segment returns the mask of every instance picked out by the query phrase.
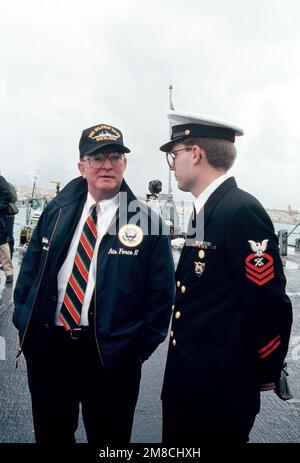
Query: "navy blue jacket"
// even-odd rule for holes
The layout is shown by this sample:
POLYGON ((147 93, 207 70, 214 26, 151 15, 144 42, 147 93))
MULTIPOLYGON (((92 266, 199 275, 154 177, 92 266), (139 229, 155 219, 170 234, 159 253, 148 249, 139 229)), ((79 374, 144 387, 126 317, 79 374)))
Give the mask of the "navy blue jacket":
MULTIPOLYGON (((94 330, 101 360, 108 372, 122 363, 138 359, 146 360, 166 336, 170 317, 174 294, 174 268, 169 237, 161 234, 153 235, 145 234, 142 242, 136 248, 126 248, 119 239, 117 234, 107 234, 101 239, 97 259, 97 271, 94 298, 94 330)), ((57 275, 67 253, 87 196, 87 182, 80 177, 71 181, 49 204, 44 211, 33 234, 22 263, 14 294, 15 307, 13 321, 19 331, 20 345, 27 359, 34 356, 35 352, 41 354, 46 347, 54 320, 57 303, 57 275)), ((152 211, 141 202, 137 202, 139 207, 140 223, 151 225, 154 216, 152 211)), ((127 204, 137 199, 123 180, 121 191, 127 192, 127 204)), ((119 230, 119 209, 112 224, 119 230)), ((136 210, 128 213, 128 221, 136 214, 136 210)))
POLYGON ((191 407, 190 414, 209 416, 212 421, 231 413, 245 415, 258 412, 260 403, 260 384, 274 382, 279 378, 282 365, 287 352, 292 320, 291 302, 285 292, 286 281, 278 249, 278 243, 271 220, 259 202, 251 195, 237 188, 236 180, 232 177, 226 180, 211 194, 204 208, 204 226, 204 238, 191 246, 183 248, 176 272, 177 287, 174 314, 162 394, 163 401, 177 405, 182 402, 183 408, 191 407), (258 243, 266 244, 263 250, 258 250, 258 243))

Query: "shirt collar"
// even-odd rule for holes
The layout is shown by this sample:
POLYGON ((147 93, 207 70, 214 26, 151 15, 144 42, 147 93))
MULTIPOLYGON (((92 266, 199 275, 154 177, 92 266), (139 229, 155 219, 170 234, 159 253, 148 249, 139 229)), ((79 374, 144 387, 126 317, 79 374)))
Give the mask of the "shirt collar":
MULTIPOLYGON (((114 197, 100 201, 97 204, 97 208, 101 210, 101 212, 103 212, 112 207, 117 208, 119 205, 119 193, 117 193, 114 197)), ((86 205, 87 209, 90 210, 90 208, 94 205, 96 201, 95 200, 89 192, 88 192, 87 196, 86 205)))
POLYGON ((197 215, 199 212, 203 207, 211 194, 230 176, 227 172, 219 177, 209 184, 207 188, 198 196, 194 203, 194 206, 196 210, 197 215))

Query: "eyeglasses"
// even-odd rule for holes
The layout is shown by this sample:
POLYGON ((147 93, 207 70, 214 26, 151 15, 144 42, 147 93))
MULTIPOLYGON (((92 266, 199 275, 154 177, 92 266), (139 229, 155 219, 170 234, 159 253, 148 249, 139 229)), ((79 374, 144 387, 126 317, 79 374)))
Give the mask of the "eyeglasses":
POLYGON ((113 166, 119 166, 123 164, 124 158, 124 154, 119 152, 114 152, 106 153, 102 152, 95 155, 85 159, 82 162, 88 161, 91 168, 98 168, 102 167, 106 159, 110 159, 109 160, 113 166))
POLYGON ((189 151, 193 149, 192 147, 188 148, 184 148, 176 150, 175 151, 166 153, 166 156, 167 162, 170 168, 173 169, 175 165, 175 160, 176 154, 180 152, 181 151, 189 151))

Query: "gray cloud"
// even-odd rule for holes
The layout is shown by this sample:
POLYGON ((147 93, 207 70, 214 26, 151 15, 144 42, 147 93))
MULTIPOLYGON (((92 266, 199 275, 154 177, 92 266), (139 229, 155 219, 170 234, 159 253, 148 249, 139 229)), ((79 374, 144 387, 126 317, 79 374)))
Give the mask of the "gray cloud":
MULTIPOLYGON (((99 122, 107 122, 120 128, 128 145, 132 148, 126 177, 136 194, 144 194, 150 179, 160 177, 166 189, 168 173, 164 156, 157 148, 168 139, 168 126, 165 114, 168 109, 168 84, 174 84, 174 105, 177 110, 213 114, 242 124, 246 135, 238 142, 239 156, 234 171, 241 186, 256 194, 266 207, 300 207, 298 180, 299 162, 298 110, 300 101, 298 77, 300 73, 300 34, 298 24, 300 5, 295 1, 255 0, 251 2, 190 0, 156 1, 148 2, 129 0, 109 2, 99 0, 49 1, 11 1, 2 8, 0 22, 0 57, 2 65, 0 74, 1 172, 16 184, 30 184, 28 173, 37 167, 40 171, 39 184, 48 187, 51 180, 59 178, 64 184, 77 174, 78 140, 83 129, 99 122)), ((190 196, 176 191, 178 199, 190 196)))

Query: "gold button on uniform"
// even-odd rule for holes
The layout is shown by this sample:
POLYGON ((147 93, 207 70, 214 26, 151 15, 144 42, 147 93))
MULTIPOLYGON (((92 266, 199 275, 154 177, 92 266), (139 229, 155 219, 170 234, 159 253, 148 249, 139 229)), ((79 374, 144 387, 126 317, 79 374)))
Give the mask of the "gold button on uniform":
POLYGON ((172 341, 172 344, 175 348, 176 344, 176 340, 174 338, 172 341))
POLYGON ((179 288, 181 284, 180 281, 177 281, 176 286, 177 284, 178 289, 179 288))
POLYGON ((179 311, 178 310, 175 314, 175 318, 178 319, 181 317, 181 312, 179 311))
POLYGON ((170 332, 170 337, 173 337, 174 336, 174 332, 172 329, 170 332))
POLYGON ((181 288, 181 292, 184 294, 186 291, 186 287, 183 285, 181 288))
POLYGON ((202 250, 200 250, 198 256, 199 254, 199 258, 202 259, 205 257, 205 252, 202 250))

